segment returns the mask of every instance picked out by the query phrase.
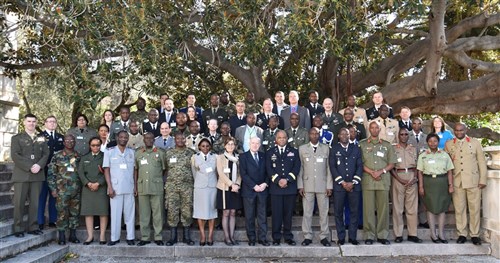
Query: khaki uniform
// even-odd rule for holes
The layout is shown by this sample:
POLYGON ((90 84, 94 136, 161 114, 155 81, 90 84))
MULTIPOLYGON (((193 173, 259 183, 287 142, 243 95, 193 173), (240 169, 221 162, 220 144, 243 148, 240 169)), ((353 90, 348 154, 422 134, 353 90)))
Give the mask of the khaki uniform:
MULTIPOLYGON (((363 209, 363 221, 364 231, 366 235, 366 239, 387 239, 389 232, 389 200, 390 178, 390 173, 382 174, 382 179, 379 181, 374 180, 371 175, 367 173, 363 173, 362 187, 363 209), (375 211, 377 211, 377 221, 375 215, 375 211)), ((363 165, 373 170, 381 170, 390 163, 397 163, 397 158, 392 145, 388 142, 382 139, 374 140, 369 138, 359 142, 362 153, 363 165)))
POLYGON ((190 135, 186 137, 186 147, 187 147, 195 151, 195 152, 199 152, 198 145, 203 138, 204 138, 202 134, 198 134, 194 136, 192 135, 190 135))
POLYGON ((466 136, 463 140, 455 139, 446 142, 445 147, 445 151, 449 153, 453 161, 455 169, 453 170, 454 180, 454 191, 452 197, 455 209, 456 224, 458 235, 467 237, 468 232, 467 225, 467 207, 469 214, 469 229, 471 237, 479 237, 480 223, 481 195, 481 191, 478 187, 479 183, 486 185, 487 179, 487 166, 482 147, 479 141, 466 136))
POLYGON ((378 122, 380 127, 380 131, 379 136, 380 138, 389 142, 392 144, 396 144, 398 141, 397 137, 399 132, 399 125, 398 121, 393 119, 387 118, 385 120, 380 117, 377 117, 374 121, 378 122))
MULTIPOLYGON (((351 110, 353 110, 354 116, 353 120, 358 123, 364 125, 366 130, 368 130, 368 119, 366 114, 366 110, 362 108, 356 107, 355 107, 351 110)), ((346 108, 339 110, 339 114, 344 115, 344 112, 346 108)))
POLYGON ((133 136, 130 132, 129 135, 129 139, 127 145, 128 148, 130 148, 135 151, 136 150, 139 148, 144 146, 143 137, 144 136, 139 133, 133 136))
MULTIPOLYGON (((409 236, 417 236, 418 214, 418 184, 414 183, 412 186, 407 188, 393 177, 392 178, 392 193, 393 209, 392 213, 393 221, 393 229, 396 237, 402 237, 404 224, 403 215, 403 211, 405 214, 407 223, 408 233, 409 236)), ((409 181, 417 177, 416 167, 417 163, 417 148, 410 144, 409 143, 405 149, 399 144, 393 146, 397 156, 397 162, 395 166, 397 175, 400 178, 404 180, 409 181)))
POLYGON ((151 236, 151 227, 150 222, 152 221, 154 232, 154 241, 162 240, 163 214, 163 172, 166 168, 164 151, 156 147, 149 149, 142 147, 135 152, 135 164, 137 176, 137 187, 139 206, 141 237, 141 241, 149 241, 151 236))
POLYGON ((287 133, 288 140, 288 144, 298 150, 300 146, 305 144, 309 142, 309 139, 308 132, 305 128, 299 127, 296 128, 296 131, 294 135, 292 127, 289 128, 284 131, 287 133))

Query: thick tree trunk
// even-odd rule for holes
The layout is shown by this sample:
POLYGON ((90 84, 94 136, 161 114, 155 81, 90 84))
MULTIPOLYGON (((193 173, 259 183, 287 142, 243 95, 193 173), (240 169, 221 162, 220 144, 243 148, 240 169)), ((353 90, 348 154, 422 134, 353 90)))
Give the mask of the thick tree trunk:
POLYGON ((431 96, 435 96, 437 93, 437 84, 440 78, 442 58, 446 47, 446 41, 444 25, 444 18, 446 10, 446 0, 433 0, 431 7, 431 13, 429 14, 430 30, 429 38, 430 40, 430 47, 426 57, 425 76, 425 89, 431 96))

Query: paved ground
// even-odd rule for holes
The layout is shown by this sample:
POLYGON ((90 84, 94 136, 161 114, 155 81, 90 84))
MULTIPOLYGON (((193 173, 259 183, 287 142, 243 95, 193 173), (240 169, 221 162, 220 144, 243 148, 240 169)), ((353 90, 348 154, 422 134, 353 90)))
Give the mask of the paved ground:
MULTIPOLYGON (((325 258, 319 262, 360 263, 432 263, 479 263, 498 263, 500 260, 490 256, 428 256, 424 257, 410 256, 406 256, 402 257, 360 257, 338 258, 325 258)), ((72 263, 90 263, 94 262, 105 263, 145 263, 168 262, 193 262, 197 263, 208 262, 221 262, 225 263, 234 262, 262 262, 266 263, 291 262, 303 263, 310 262, 318 262, 318 260, 310 260, 302 258, 288 258, 284 259, 274 258, 264 258, 260 259, 254 258, 185 258, 176 260, 172 260, 153 258, 110 258, 96 257, 94 258, 86 257, 84 258, 73 258, 59 262, 72 263)))

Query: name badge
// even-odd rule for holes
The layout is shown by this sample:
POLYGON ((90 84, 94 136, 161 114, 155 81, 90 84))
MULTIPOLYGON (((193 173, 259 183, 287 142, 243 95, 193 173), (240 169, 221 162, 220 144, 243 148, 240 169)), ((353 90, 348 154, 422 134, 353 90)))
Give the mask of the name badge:
POLYGON ((67 167, 67 171, 70 172, 74 172, 75 170, 72 166, 68 166, 70 167, 67 167))
POLYGON ((388 132, 387 133, 389 136, 393 136, 395 134, 392 132, 388 132))
POLYGON ((322 129, 326 129, 324 130, 328 129, 328 124, 327 126, 326 124, 322 126, 322 129))
POLYGON ((430 164, 435 164, 436 163, 435 160, 432 159, 427 162, 430 164))
POLYGON ((308 162, 309 162, 309 158, 305 158, 305 161, 308 162))
POLYGON ((206 174, 207 173, 209 173, 213 172, 213 171, 212 167, 209 167, 205 169, 206 174))
POLYGON ((127 169, 127 164, 120 164, 119 168, 122 169, 127 169))
POLYGON ((77 139, 81 140, 85 138, 82 136, 77 136, 76 139, 77 139))
POLYGON ((177 158, 173 157, 169 159, 169 162, 172 163, 176 163, 177 162, 177 158))
POLYGON ((30 156, 33 161, 35 158, 35 156, 33 154, 30 156))
POLYGON ((170 127, 176 127, 176 123, 172 123, 171 122, 170 127))
POLYGON ((324 159, 319 157, 315 160, 319 163, 325 162, 324 161, 324 159))
POLYGON ((383 152, 377 151, 376 155, 380 157, 384 157, 385 155, 383 152))
POLYGON ((264 145, 268 145, 268 141, 266 140, 267 141, 263 141, 262 144, 264 145))
POLYGON ((230 173, 230 169, 228 168, 224 168, 223 171, 225 173, 230 173))
POLYGON ((142 159, 140 163, 141 165, 145 165, 149 163, 148 162, 147 159, 142 159))
POLYGON ((290 138, 289 137, 288 142, 291 142, 295 139, 291 138, 290 138))
POLYGON ((398 162, 402 162, 402 158, 398 158, 397 161, 398 162))

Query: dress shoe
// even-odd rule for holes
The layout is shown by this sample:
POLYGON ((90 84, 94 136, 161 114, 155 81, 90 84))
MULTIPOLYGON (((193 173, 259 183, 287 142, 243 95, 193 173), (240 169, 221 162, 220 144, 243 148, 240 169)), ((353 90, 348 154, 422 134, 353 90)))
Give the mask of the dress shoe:
POLYGON ((373 240, 371 239, 367 239, 366 241, 365 239, 365 244, 368 245, 372 245, 373 244, 373 240))
POLYGON ((304 239, 304 241, 300 244, 303 246, 307 246, 311 244, 312 242, 312 240, 308 239, 304 239))
POLYGON ((419 227, 429 229, 430 228, 428 222, 424 222, 426 223, 419 223, 419 227))
POLYGON ((359 245, 359 242, 357 240, 349 239, 349 242, 353 245, 359 245))
POLYGON ((70 229, 70 234, 68 240, 68 241, 76 244, 80 243, 80 241, 76 236, 76 229, 70 229))
POLYGON ((40 235, 44 233, 40 230, 34 230, 32 231, 27 232, 28 234, 35 235, 40 235))
POLYGON ((127 245, 131 246, 135 245, 135 244, 134 240, 126 240, 127 244, 127 245))
POLYGON ((390 241, 386 239, 377 239, 377 243, 378 242, 384 245, 390 245, 390 241))
POLYGON ((103 241, 99 241, 99 242, 100 245, 104 245, 108 242, 105 240, 101 240, 103 241))
POLYGON ((154 241, 156 245, 161 246, 165 245, 163 244, 165 243, 161 240, 156 240, 154 241))
MULTIPOLYGON (((144 241, 142 240, 138 242, 137 246, 143 246, 151 243, 149 242, 151 241, 144 241)), ((128 241, 127 242, 128 244, 128 241)))
POLYGON ((231 241, 233 245, 239 245, 239 241, 238 241, 233 238, 232 237, 231 241))
POLYGON ((278 240, 273 240, 272 244, 274 245, 272 246, 279 246, 280 245, 280 241, 278 240))
POLYGON ((441 243, 441 242, 439 238, 435 239, 434 240, 431 236, 431 241, 434 243, 441 243))
POLYGON ((264 246, 270 246, 270 243, 266 240, 259 240, 258 243, 264 246))
POLYGON ((205 243, 209 246, 213 246, 214 242, 213 241, 213 237, 211 241, 206 240, 208 241, 205 243))
POLYGON ((126 230, 126 225, 122 225, 121 230, 126 230))
POLYGON ((458 245, 459 244, 462 244, 466 242, 466 240, 467 240, 465 236, 459 236, 457 240, 458 245))
POLYGON ((135 230, 139 230, 140 229, 140 225, 135 225, 135 230))
POLYGON ((24 233, 22 232, 17 232, 13 234, 15 235, 13 236, 20 238, 24 237, 24 233))
POLYGON ((358 225, 358 230, 363 230, 363 225, 358 225))
POLYGON ((421 239, 416 236, 408 236, 408 239, 406 240, 416 243, 421 243, 423 242, 422 239, 421 239))
POLYGON ((94 240, 93 238, 89 241, 85 241, 84 240, 83 245, 87 245, 91 244, 94 240))
POLYGON ((52 228, 56 228, 56 223, 50 223, 49 222, 48 227, 52 228))
POLYGON ((248 244, 250 246, 255 246, 256 244, 257 243, 253 240, 251 241, 249 241, 248 244))
POLYGON ((344 245, 345 244, 345 240, 343 238, 342 240, 338 240, 337 243, 339 245, 344 245))
POLYGON ((229 240, 225 240, 224 243, 228 246, 233 246, 234 244, 229 240))
POLYGON ((205 246, 206 244, 206 242, 204 241, 202 242, 201 240, 199 243, 200 246, 205 246))
POLYGON ((396 237, 395 239, 395 243, 399 243, 403 242, 403 237, 396 237))
POLYGON ((39 230, 43 230, 44 228, 44 224, 39 224, 39 230))
POLYGON ((481 239, 478 237, 472 237, 471 239, 473 244, 476 245, 481 245, 481 239))
POLYGON ((446 244, 449 242, 445 239, 442 239, 442 238, 438 236, 438 240, 442 243, 446 244))
POLYGON ((327 240, 329 239, 325 238, 320 241, 320 242, 323 246, 328 247, 332 246, 331 245, 331 243, 327 240))
POLYGON ((119 241, 121 240, 116 240, 118 241, 111 241, 106 245, 110 246, 113 246, 121 242, 119 241))
POLYGON ((296 242, 292 239, 287 239, 289 240, 285 240, 285 244, 286 243, 291 246, 295 246, 296 244, 296 242))

